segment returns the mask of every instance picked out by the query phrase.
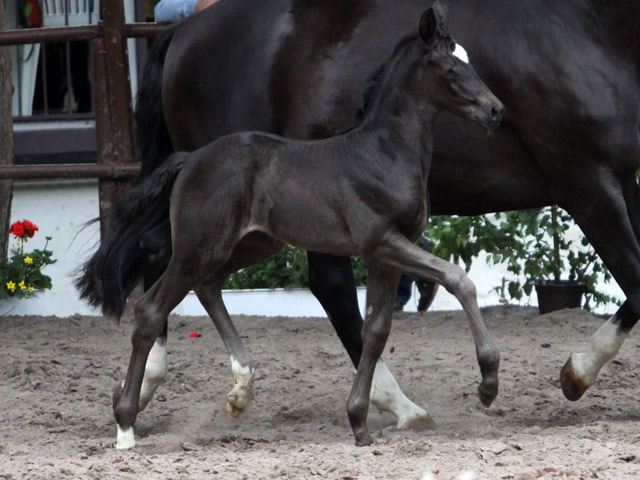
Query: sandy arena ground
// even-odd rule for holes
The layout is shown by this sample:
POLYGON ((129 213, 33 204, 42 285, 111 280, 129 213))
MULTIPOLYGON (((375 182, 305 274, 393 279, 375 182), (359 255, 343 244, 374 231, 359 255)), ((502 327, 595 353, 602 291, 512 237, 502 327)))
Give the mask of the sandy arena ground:
POLYGON ((137 447, 130 451, 116 451, 110 396, 114 383, 123 378, 130 352, 131 320, 116 325, 97 317, 51 318, 0 318, 0 479, 335 479, 339 480, 394 479, 420 480, 429 472, 438 480, 454 479, 463 471, 474 471, 476 479, 615 479, 640 479, 640 391, 637 335, 629 337, 617 359, 604 367, 597 384, 577 403, 566 402, 559 388, 558 372, 571 352, 582 350, 602 320, 576 309, 540 316, 534 308, 496 307, 483 310, 486 323, 502 353, 500 394, 490 409, 482 408, 475 393, 479 378, 471 336, 462 311, 397 315, 384 357, 407 395, 431 412, 439 428, 425 432, 397 431, 392 416, 371 410, 369 424, 377 442, 371 447, 355 448, 344 408, 354 372, 327 319, 236 317, 236 325, 254 356, 257 369, 254 403, 236 420, 225 412, 225 395, 232 383, 228 357, 209 319, 172 317, 169 340, 170 373, 153 402, 139 415, 136 427, 137 447), (196 330, 202 337, 189 338, 196 330))

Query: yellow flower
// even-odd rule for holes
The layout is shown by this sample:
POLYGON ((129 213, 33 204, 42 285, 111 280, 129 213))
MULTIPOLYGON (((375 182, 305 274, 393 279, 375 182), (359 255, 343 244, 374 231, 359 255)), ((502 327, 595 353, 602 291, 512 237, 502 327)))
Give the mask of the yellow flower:
POLYGON ((12 292, 14 292, 16 288, 16 284, 12 281, 10 281, 6 283, 7 288, 12 292))
POLYGON ((21 290, 23 290, 27 288, 27 286, 25 284, 24 280, 22 281, 18 284, 20 286, 21 290))
POLYGON ((25 263, 29 264, 33 264, 33 259, 31 257, 27 256, 26 256, 24 260, 25 263))
POLYGON ((29 286, 28 288, 29 292, 33 292, 34 291, 34 287, 33 286, 29 286))

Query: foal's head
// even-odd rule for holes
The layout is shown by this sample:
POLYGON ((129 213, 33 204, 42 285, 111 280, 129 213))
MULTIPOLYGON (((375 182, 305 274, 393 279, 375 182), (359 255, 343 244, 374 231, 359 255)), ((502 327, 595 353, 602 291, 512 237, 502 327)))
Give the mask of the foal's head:
POLYGON ((471 65, 466 51, 447 34, 446 15, 446 7, 438 0, 433 6, 425 11, 420 20, 419 35, 424 43, 424 50, 418 74, 418 79, 427 96, 438 110, 446 110, 454 114, 477 122, 487 127, 497 126, 501 120, 504 109, 503 105, 480 79, 471 65))

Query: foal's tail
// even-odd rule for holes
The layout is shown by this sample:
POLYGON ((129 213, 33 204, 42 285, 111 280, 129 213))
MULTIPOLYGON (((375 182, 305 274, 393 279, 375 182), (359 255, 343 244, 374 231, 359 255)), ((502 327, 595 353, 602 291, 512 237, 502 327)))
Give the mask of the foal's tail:
POLYGON ((161 228, 168 223, 169 195, 175 176, 171 173, 177 166, 173 163, 158 171, 157 176, 152 174, 166 161, 173 151, 162 108, 162 74, 166 55, 176 28, 169 28, 154 41, 139 83, 134 116, 138 151, 138 158, 141 162, 141 170, 135 182, 136 187, 121 199, 106 216, 108 230, 98 249, 79 272, 75 284, 82 298, 86 299, 92 306, 100 308, 105 315, 119 319, 124 309, 127 298, 138 282, 142 273, 143 249, 143 238, 155 230, 165 233, 168 228, 161 228), (145 199, 142 195, 156 193, 153 199, 145 199), (149 182, 144 182, 150 175, 149 182))
POLYGON ((127 298, 140 279, 142 272, 142 242, 144 233, 163 222, 167 209, 157 207, 168 202, 175 181, 188 157, 188 153, 179 152, 173 154, 149 176, 125 194, 108 215, 108 234, 92 257, 85 263, 80 271, 81 275, 74 284, 80 291, 80 296, 93 306, 101 309, 104 315, 119 319, 124 311, 127 298))

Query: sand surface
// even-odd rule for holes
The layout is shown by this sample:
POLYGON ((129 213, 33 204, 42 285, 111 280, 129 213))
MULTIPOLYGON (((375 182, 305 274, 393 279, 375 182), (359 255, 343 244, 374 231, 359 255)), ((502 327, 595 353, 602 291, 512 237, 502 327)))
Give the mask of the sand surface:
POLYGON ((462 471, 473 471, 476 479, 640 479, 640 391, 637 336, 630 336, 617 359, 605 366, 598 381, 580 402, 565 401, 559 387, 559 371, 571 352, 581 351, 602 320, 580 310, 567 310, 541 316, 533 308, 497 307, 483 310, 485 321, 502 353, 500 395, 489 410, 482 407, 475 393, 479 378, 471 336, 462 311, 397 315, 384 357, 406 394, 429 411, 439 426, 434 432, 397 431, 393 417, 371 409, 369 425, 376 440, 374 446, 355 448, 345 408, 354 372, 327 319, 235 317, 237 326, 256 362, 255 398, 246 412, 236 420, 225 412, 225 395, 233 383, 227 353, 208 318, 171 317, 169 341, 170 372, 153 402, 139 415, 136 426, 137 447, 129 451, 114 450, 115 430, 110 401, 112 386, 123 378, 130 352, 131 320, 116 325, 97 317, 50 318, 0 317, 0 479, 339 479, 421 479, 429 472, 436 479, 455 479, 462 471), (198 331, 201 338, 188 337, 198 331))

